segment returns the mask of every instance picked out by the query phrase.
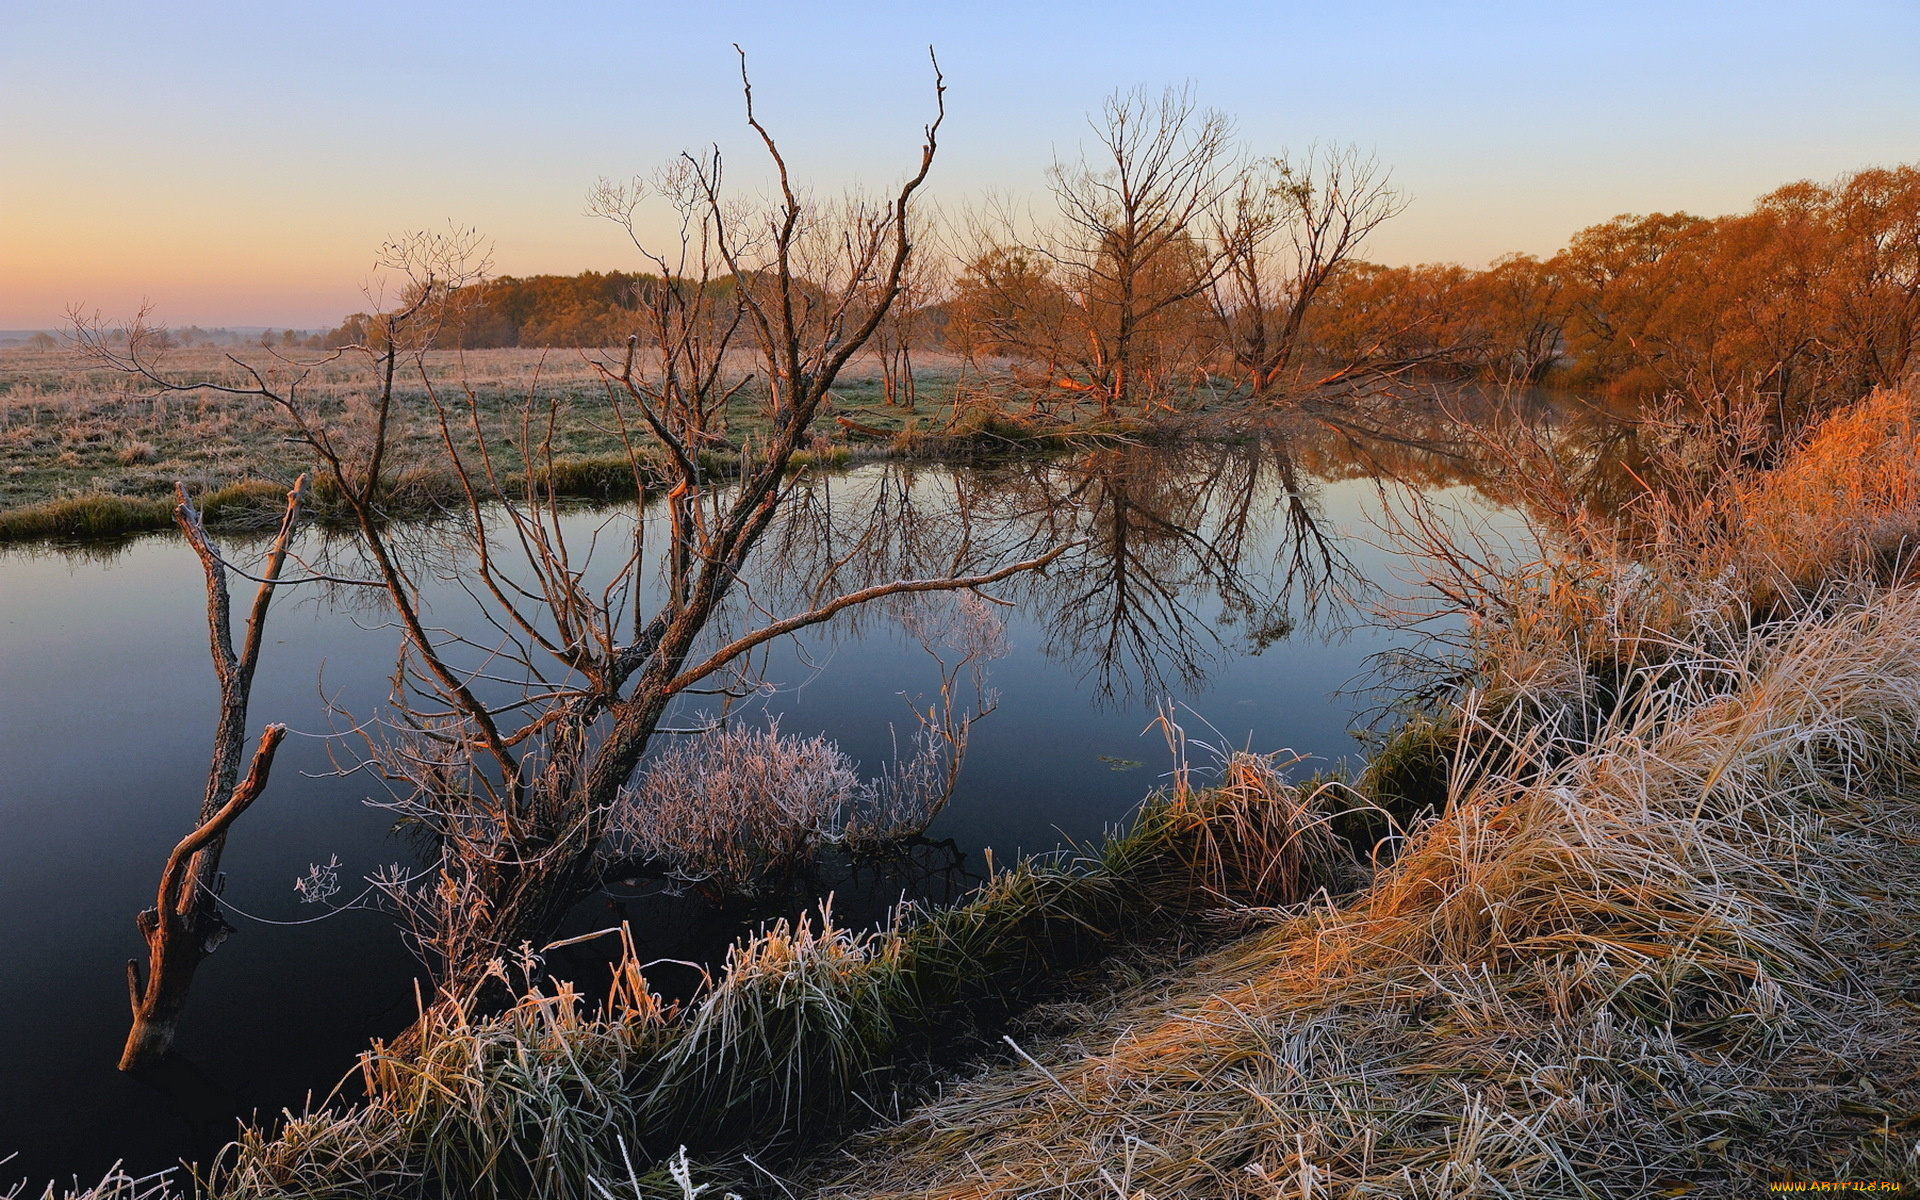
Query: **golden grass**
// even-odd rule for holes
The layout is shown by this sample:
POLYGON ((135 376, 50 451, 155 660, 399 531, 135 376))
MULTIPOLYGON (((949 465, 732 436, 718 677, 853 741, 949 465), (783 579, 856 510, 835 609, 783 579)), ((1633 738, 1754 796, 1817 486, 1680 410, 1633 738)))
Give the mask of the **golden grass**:
POLYGON ((1754 1195, 1771 1179, 1920 1179, 1920 715, 1920 589, 1887 571, 1888 549, 1915 530, 1920 469, 1903 397, 1880 396, 1830 422, 1768 478, 1733 479, 1719 496, 1718 534, 1690 558, 1548 560, 1480 580, 1463 688, 1436 717, 1454 735, 1443 809, 1353 904, 1289 910, 1268 930, 1114 1003, 1104 1019, 825 1159, 813 1171, 821 1197, 1070 1197, 1135 1198, 1754 1195))
POLYGON ((1035 1195, 1122 1197, 1584 1195, 1745 1194, 1771 1177, 1914 1177, 1912 1120, 1920 1119, 1920 1021, 1907 997, 1920 982, 1920 810, 1900 792, 1920 741, 1920 591, 1872 592, 1723 647, 1698 647, 1739 679, 1730 687, 1652 681, 1580 747, 1535 745, 1460 791, 1357 904, 1300 914, 1206 962, 1165 997, 1148 994, 1042 1057, 1048 1069, 1008 1068, 852 1149, 866 1163, 823 1190, 829 1196, 993 1197, 1035 1195))
POLYGON ((1771 574, 1777 587, 1815 587, 1838 570, 1859 570, 1915 553, 1914 534, 1920 527, 1920 439, 1917 435, 1915 407, 1920 388, 1879 392, 1817 426, 1805 445, 1774 470, 1740 481, 1731 506, 1739 527, 1738 558, 1749 572, 1771 574))

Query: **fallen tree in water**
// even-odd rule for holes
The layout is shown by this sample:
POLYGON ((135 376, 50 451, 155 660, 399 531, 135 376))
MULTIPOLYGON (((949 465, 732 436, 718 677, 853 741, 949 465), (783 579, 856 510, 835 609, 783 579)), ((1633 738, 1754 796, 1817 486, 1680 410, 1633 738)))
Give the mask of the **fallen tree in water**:
POLYGON ((288 582, 281 575, 300 516, 307 480, 303 475, 286 497, 278 534, 266 555, 240 644, 234 644, 227 573, 232 569, 208 534, 184 486, 179 486, 175 518, 200 560, 206 577, 210 647, 220 688, 220 705, 208 782, 196 827, 176 844, 164 865, 154 907, 139 914, 136 922, 149 951, 144 978, 138 960, 127 961, 127 979, 133 1019, 119 1064, 122 1072, 153 1070, 169 1057, 195 971, 231 930, 216 906, 223 881, 218 867, 229 829, 265 789, 276 751, 287 732, 284 724, 267 725, 243 778, 238 772, 244 756, 251 693, 269 609, 276 589, 288 582))

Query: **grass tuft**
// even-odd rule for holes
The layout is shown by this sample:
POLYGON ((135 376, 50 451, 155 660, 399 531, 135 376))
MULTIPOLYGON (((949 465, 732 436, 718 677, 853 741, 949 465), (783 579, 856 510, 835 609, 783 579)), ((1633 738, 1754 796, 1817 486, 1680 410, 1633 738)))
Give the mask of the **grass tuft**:
POLYGON ((40 540, 70 540, 107 538, 167 528, 172 524, 172 502, 164 501, 95 493, 73 496, 0 511, 0 543, 40 540))

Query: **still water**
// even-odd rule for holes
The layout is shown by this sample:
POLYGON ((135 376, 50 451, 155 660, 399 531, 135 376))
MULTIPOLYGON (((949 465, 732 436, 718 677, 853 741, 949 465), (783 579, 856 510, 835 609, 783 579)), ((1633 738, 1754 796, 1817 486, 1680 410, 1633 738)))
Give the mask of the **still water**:
MULTIPOLYGON (((381 911, 347 911, 315 921, 292 885, 314 865, 337 859, 345 898, 377 867, 417 861, 417 848, 390 833, 391 815, 366 806, 367 776, 338 777, 340 712, 373 715, 387 698, 398 635, 365 593, 284 592, 273 608, 252 707, 253 722, 291 725, 267 794, 236 826, 223 860, 235 934, 199 971, 178 1049, 192 1065, 162 1091, 113 1069, 128 1020, 124 961, 144 953, 132 917, 152 902, 159 866, 198 808, 216 707, 199 563, 177 537, 155 537, 108 549, 14 550, 0 557, 0 1007, 10 1036, 0 1042, 0 1157, 0 1180, 97 1174, 116 1159, 143 1171, 209 1152, 231 1135, 233 1111, 273 1113, 329 1092, 371 1037, 391 1036, 410 1021, 419 966, 381 911)), ((975 726, 956 796, 928 834, 952 844, 942 878, 881 880, 880 900, 915 891, 942 899, 965 887, 990 846, 999 860, 1092 839, 1125 818, 1171 764, 1152 721, 1157 702, 1175 702, 1193 739, 1309 756, 1308 770, 1358 753, 1353 734, 1381 696, 1362 692, 1373 657, 1415 640, 1366 618, 1370 605, 1413 590, 1412 569, 1379 528, 1378 512, 1404 485, 1483 530, 1518 524, 1446 455, 1317 424, 1234 447, 1106 449, 981 470, 873 464, 808 485, 755 568, 753 596, 776 612, 863 533, 879 530, 862 552, 878 575, 941 555, 963 513, 977 555, 1075 537, 1082 543, 1042 577, 998 585, 1011 653, 989 667, 999 706, 975 726)), ((873 772, 913 724, 907 704, 939 688, 937 668, 893 613, 872 612, 781 645, 757 666, 763 688, 735 711, 778 715, 783 733, 826 735, 873 772)), ((741 919, 685 899, 646 900, 617 884, 571 922, 584 930, 632 919, 646 957, 708 956, 741 919)), ((450 535, 423 527, 414 539, 422 556, 443 555, 443 583, 425 601, 448 625, 473 616, 450 535)), ((566 518, 570 536, 613 538, 630 514, 583 511, 566 518)))

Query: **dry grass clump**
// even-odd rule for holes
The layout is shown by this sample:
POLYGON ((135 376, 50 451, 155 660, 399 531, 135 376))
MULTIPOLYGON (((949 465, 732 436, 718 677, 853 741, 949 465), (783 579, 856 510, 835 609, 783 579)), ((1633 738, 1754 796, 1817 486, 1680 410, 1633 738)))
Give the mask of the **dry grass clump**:
POLYGON ((550 992, 531 987, 506 1012, 480 1018, 465 1004, 428 1010, 415 1052, 397 1053, 377 1043, 361 1064, 368 1100, 347 1108, 329 1107, 289 1118, 275 1135, 247 1129, 204 1177, 208 1196, 346 1198, 446 1195, 481 1198, 530 1197, 581 1200, 594 1196, 593 1181, 625 1178, 628 1166, 624 1138, 631 1138, 643 1104, 630 1084, 659 1054, 667 1014, 646 990, 617 981, 609 1005, 590 1004, 564 982, 550 992))
POLYGON ((1920 744, 1920 592, 1873 592, 1720 647, 1695 647, 1703 666, 1736 677, 1725 687, 1663 672, 1646 676, 1583 746, 1520 743, 1519 768, 1479 774, 1352 908, 1304 913, 1210 961, 1169 1000, 1147 998, 1053 1055, 1048 1070, 1004 1071, 858 1148, 873 1164, 827 1188, 827 1195, 1172 1197, 1565 1195, 1746 1194, 1770 1177, 1915 1178, 1920 1026, 1909 997, 1920 981, 1912 930, 1920 914, 1920 813, 1900 792, 1920 744))
MULTIPOLYGON (((998 1072, 851 1148, 860 1165, 817 1170, 821 1196, 1194 1198, 1749 1195, 1771 1178, 1920 1180, 1920 820, 1920 588, 1864 580, 1778 595, 1764 620, 1754 619, 1747 577, 1605 558, 1552 562, 1478 580, 1466 691, 1431 721, 1447 738, 1444 808, 1351 906, 1282 910, 1274 927, 1121 1004, 1107 1019, 1025 1065, 998 1072)), ((1851 571, 1856 550, 1897 525, 1915 461, 1837 423, 1785 464, 1779 512, 1881 513, 1887 526, 1804 539, 1803 570, 1851 571), (1861 466, 1842 473, 1837 443, 1861 466)), ((1850 416, 1898 441, 1911 435, 1870 407, 1850 416)), ((1727 524, 1729 546, 1756 545, 1754 525, 1727 524)))
POLYGON ((1537 508, 1559 512, 1534 528, 1548 552, 1530 563, 1506 563, 1489 547, 1462 544, 1430 514, 1416 512, 1397 530, 1426 555, 1430 584, 1463 619, 1455 656, 1439 670, 1453 692, 1470 685, 1505 726, 1531 728, 1548 740, 1580 737, 1611 704, 1632 672, 1663 662, 1684 673, 1718 668, 1694 662, 1695 650, 1736 642, 1752 624, 1818 606, 1834 580, 1891 582, 1908 577, 1920 542, 1920 424, 1913 421, 1914 392, 1881 391, 1825 420, 1771 470, 1737 469, 1717 478, 1695 495, 1646 495, 1610 523, 1545 499, 1537 508))
POLYGON ((0 1196, 0 1200, 175 1200, 179 1193, 170 1185, 171 1171, 136 1177, 128 1174, 117 1163, 95 1185, 82 1187, 76 1180, 71 1187, 61 1188, 49 1183, 39 1192, 29 1192, 24 1181, 15 1184, 0 1196))
POLYGON ((604 454, 588 456, 557 458, 537 473, 537 485, 557 495, 605 500, 626 499, 638 496, 659 483, 659 472, 646 460, 637 461, 624 454, 604 454))
POLYGON ((717 983, 691 1006, 672 1043, 651 1069, 639 1129, 658 1155, 689 1143, 711 1152, 779 1140, 779 1130, 829 1128, 860 1098, 870 1103, 892 1090, 886 1077, 896 1064, 906 1029, 920 1018, 903 971, 905 940, 897 933, 856 934, 833 925, 830 913, 823 913, 817 929, 809 918, 776 922, 770 929, 731 948, 717 983))
POLYGON ((1273 757, 1241 751, 1223 755, 1216 779, 1203 789, 1194 788, 1187 768, 1177 771, 1172 792, 1160 802, 1144 807, 1129 837, 1111 843, 1103 860, 1109 872, 1141 880, 1140 889, 1159 898, 1160 903, 1198 910, 1286 905, 1310 896, 1344 894, 1365 880, 1365 872, 1349 846, 1333 833, 1336 821, 1362 806, 1337 780, 1299 787, 1287 782, 1273 757))
POLYGON ((1770 573, 1779 589, 1815 587, 1837 571, 1883 569, 1915 554, 1915 534, 1920 531, 1920 427, 1915 421, 1916 389, 1881 391, 1826 420, 1776 469, 1739 481, 1731 504, 1738 526, 1737 557, 1750 571, 1770 573))
POLYGON ((72 496, 0 511, 0 543, 39 540, 96 539, 170 527, 173 504, 166 500, 152 500, 96 493, 72 496))
POLYGON ((711 894, 752 895, 775 883, 788 883, 830 843, 860 856, 880 856, 924 832, 950 799, 970 720, 943 725, 925 720, 906 746, 871 779, 832 740, 781 735, 775 718, 763 729, 734 724, 679 737, 648 759, 605 816, 601 862, 612 869, 640 866, 661 872, 678 885, 696 885, 711 894))

